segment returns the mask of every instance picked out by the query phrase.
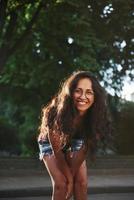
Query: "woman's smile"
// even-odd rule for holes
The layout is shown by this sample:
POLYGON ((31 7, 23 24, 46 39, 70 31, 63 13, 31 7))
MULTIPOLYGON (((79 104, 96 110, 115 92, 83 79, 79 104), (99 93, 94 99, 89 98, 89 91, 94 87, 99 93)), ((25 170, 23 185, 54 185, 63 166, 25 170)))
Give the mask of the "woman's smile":
POLYGON ((77 100, 77 104, 79 105, 83 105, 82 106, 87 104, 89 102, 80 101, 82 100, 77 100))
POLYGON ((91 80, 87 78, 84 78, 80 80, 79 81, 75 90, 74 89, 73 97, 73 101, 75 106, 78 111, 79 111, 80 115, 83 115, 92 105, 94 101, 94 93, 92 88, 92 84, 91 80))

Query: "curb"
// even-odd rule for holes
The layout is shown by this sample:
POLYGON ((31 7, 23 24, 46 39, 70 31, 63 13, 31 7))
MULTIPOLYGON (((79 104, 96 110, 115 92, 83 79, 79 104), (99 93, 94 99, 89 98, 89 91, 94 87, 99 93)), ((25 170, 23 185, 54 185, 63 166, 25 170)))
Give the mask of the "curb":
MULTIPOLYGON (((37 188, 31 188, 17 189, 1 190, 0 191, 0 198, 4 198, 11 197, 9 198, 20 197, 27 197, 34 196, 32 197, 39 196, 50 196, 52 192, 52 188, 50 187, 41 187, 37 188)), ((88 187, 88 194, 95 194, 112 193, 133 193, 134 191, 134 186, 113 186, 109 187, 110 186, 106 187, 88 187)))

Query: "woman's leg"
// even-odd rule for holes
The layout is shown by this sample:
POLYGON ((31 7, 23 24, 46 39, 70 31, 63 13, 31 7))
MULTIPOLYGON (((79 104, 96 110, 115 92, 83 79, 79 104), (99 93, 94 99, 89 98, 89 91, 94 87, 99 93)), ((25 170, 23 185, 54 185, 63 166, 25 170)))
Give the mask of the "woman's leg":
POLYGON ((57 164, 56 159, 54 155, 49 155, 51 156, 44 156, 43 160, 50 176, 51 177, 53 189, 52 200, 58 200, 60 199, 65 200, 66 195, 66 191, 67 187, 66 179, 59 169, 57 164))
POLYGON ((66 156, 67 161, 70 166, 71 169, 74 174, 74 196, 75 200, 87 200, 87 171, 86 160, 82 161, 83 159, 84 156, 85 158, 85 153, 84 149, 81 148, 81 150, 74 152, 69 152, 66 156), (76 171, 77 166, 79 166, 77 170, 76 171), (80 165, 81 160, 82 162, 80 165))
POLYGON ((77 200, 87 200, 87 170, 86 161, 84 161, 81 165, 79 169, 75 175, 74 180, 74 199, 77 200))

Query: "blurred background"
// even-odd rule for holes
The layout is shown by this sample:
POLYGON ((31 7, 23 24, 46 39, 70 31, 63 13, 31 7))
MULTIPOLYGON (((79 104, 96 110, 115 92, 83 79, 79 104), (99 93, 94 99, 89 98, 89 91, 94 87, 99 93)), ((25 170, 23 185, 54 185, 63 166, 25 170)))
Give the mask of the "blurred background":
POLYGON ((134 23, 133 0, 109 0, 105 1, 101 0, 34 0, 1 0, 0 3, 0 156, 33 156, 38 155, 38 149, 36 140, 38 133, 38 128, 40 124, 41 110, 58 90, 59 86, 66 76, 76 70, 88 70, 95 74, 108 93, 109 106, 112 115, 114 134, 114 148, 109 148, 103 151, 103 147, 100 147, 101 154, 134 155, 134 150, 133 146, 134 142, 134 68, 133 64, 134 60, 134 50, 133 45, 134 41, 133 28, 134 23))

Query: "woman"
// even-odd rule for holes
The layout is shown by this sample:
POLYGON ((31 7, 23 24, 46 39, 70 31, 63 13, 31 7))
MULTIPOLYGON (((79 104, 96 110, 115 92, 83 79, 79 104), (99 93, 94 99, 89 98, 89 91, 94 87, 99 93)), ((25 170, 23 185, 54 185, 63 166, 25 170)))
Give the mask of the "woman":
POLYGON ((88 72, 84 71, 79 71, 73 73, 64 83, 60 91, 44 109, 43 107, 43 112, 39 135, 38 140, 40 151, 40 159, 44 159, 43 160, 52 180, 53 190, 52 199, 57 200, 61 199, 63 200, 68 199, 73 196, 77 200, 87 200, 87 170, 85 157, 88 151, 92 156, 96 149, 97 141, 105 137, 108 133, 109 125, 108 127, 107 108, 105 92, 97 80, 93 75, 88 72))

